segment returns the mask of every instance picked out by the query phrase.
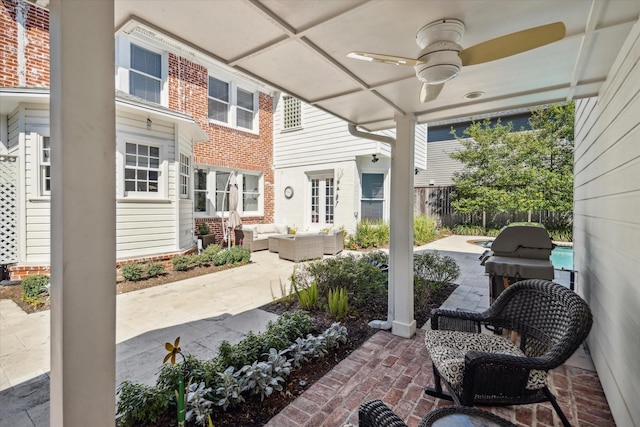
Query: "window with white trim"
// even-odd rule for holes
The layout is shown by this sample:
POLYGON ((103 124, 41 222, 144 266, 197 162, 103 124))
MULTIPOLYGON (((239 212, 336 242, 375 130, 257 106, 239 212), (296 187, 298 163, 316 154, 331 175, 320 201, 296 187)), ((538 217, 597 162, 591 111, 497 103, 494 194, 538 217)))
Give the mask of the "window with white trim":
POLYGON ((378 173, 363 173, 362 178, 361 216, 361 220, 383 220, 384 196, 384 174, 378 173))
POLYGON ((220 212, 224 212, 228 211, 229 201, 229 192, 227 186, 230 174, 229 172, 221 172, 217 171, 219 172, 215 172, 215 184, 216 182, 215 195, 216 199, 215 206, 216 211, 220 212))
POLYGON ((50 136, 42 136, 40 139, 39 159, 40 165, 40 172, 39 193, 43 196, 49 196, 51 193, 51 168, 50 157, 51 153, 50 140, 50 136))
POLYGON ((297 129, 301 127, 301 105, 300 100, 294 97, 290 96, 284 96, 283 103, 284 101, 283 124, 283 130, 288 130, 297 129))
POLYGON ((326 225, 333 224, 334 220, 335 197, 334 186, 334 180, 333 176, 329 176, 325 177, 314 177, 310 179, 311 187, 311 224, 326 225))
POLYGON ((155 103, 161 104, 162 74, 162 55, 132 43, 130 47, 129 94, 131 94, 155 103))
POLYGON ((209 77, 208 102, 208 115, 210 119, 228 124, 230 98, 229 93, 229 84, 213 77, 209 77))
POLYGON ((189 198, 189 192, 190 170, 190 157, 182 153, 180 155, 180 197, 185 198, 189 198))
MULTIPOLYGON (((206 168, 196 168, 194 171, 194 212, 206 215, 218 215, 228 212, 229 206, 229 183, 230 171, 226 170, 218 170, 206 168)), ((262 191, 261 193, 263 174, 256 172, 237 172, 236 179, 238 186, 238 212, 243 213, 250 213, 256 215, 260 215, 263 209, 262 191)))
POLYGON ((238 86, 236 82, 222 80, 215 77, 209 76, 208 99, 208 116, 210 120, 224 124, 231 127, 252 131, 257 131, 257 121, 258 93, 247 90, 238 86))
POLYGON ((160 165, 160 148, 156 146, 127 142, 125 152, 125 181, 125 192, 152 193, 159 193, 160 165))
POLYGON ((242 192, 242 208, 244 212, 255 212, 259 211, 259 201, 260 193, 259 189, 260 177, 252 174, 244 173, 242 177, 243 181, 242 192))
POLYGON ((194 212, 207 213, 207 170, 203 169, 194 169, 194 212))

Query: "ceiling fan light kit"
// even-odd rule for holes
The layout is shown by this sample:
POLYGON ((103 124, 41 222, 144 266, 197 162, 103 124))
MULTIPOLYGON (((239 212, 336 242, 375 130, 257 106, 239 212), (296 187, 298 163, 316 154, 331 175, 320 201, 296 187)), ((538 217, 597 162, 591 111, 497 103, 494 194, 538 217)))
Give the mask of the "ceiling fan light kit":
MULTIPOLYGON (((420 101, 424 103, 436 99, 443 87, 444 83, 456 77, 464 66, 469 66, 500 59, 546 45, 562 39, 566 34, 566 28, 562 22, 557 22, 527 29, 495 38, 464 49, 457 42, 461 40, 465 32, 465 25, 461 20, 447 18, 432 22, 421 28, 416 35, 416 43, 422 49, 417 59, 384 54, 361 52, 352 52, 347 56, 357 59, 396 65, 413 66, 418 80, 422 83, 420 91, 420 101)), ((471 96, 466 99, 472 99, 479 96, 471 96)))

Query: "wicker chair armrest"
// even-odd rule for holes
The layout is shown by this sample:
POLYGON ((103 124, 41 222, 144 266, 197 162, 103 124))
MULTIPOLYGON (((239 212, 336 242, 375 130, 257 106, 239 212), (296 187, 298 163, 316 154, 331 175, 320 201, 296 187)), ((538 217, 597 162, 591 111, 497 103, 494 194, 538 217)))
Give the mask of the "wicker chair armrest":
POLYGON ((481 324, 489 320, 481 313, 449 310, 443 309, 436 309, 432 311, 431 324, 431 329, 449 330, 465 332, 479 333, 480 331, 481 324))
POLYGON ((361 404, 359 408, 359 427, 408 427, 395 413, 380 400, 373 400, 361 404))
POLYGON ((244 235, 244 239, 246 239, 250 241, 253 241, 254 239, 254 234, 253 230, 247 229, 242 229, 242 231, 244 235))
POLYGON ((557 366, 549 357, 537 357, 517 356, 499 353, 482 352, 471 350, 466 353, 465 358, 465 367, 471 367, 490 364, 507 368, 524 368, 530 370, 540 370, 544 371, 552 369, 557 366))

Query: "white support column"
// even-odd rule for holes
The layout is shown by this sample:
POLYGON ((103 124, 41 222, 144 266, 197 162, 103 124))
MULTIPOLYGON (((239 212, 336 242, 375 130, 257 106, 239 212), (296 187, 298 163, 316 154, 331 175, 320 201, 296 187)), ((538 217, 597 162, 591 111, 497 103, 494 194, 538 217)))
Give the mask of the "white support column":
POLYGON ((115 126, 114 47, 114 0, 88 1, 52 0, 50 4, 51 90, 52 201, 51 216, 51 262, 52 268, 50 425, 67 427, 94 426, 113 426, 115 413, 115 126))
POLYGON ((415 133, 415 118, 411 116, 404 116, 396 115, 396 142, 392 149, 391 163, 390 218, 390 243, 389 258, 390 264, 389 287, 389 305, 394 307, 394 317, 392 323, 392 334, 407 338, 414 336, 416 329, 416 322, 414 318, 413 279, 413 241, 414 159, 415 133))

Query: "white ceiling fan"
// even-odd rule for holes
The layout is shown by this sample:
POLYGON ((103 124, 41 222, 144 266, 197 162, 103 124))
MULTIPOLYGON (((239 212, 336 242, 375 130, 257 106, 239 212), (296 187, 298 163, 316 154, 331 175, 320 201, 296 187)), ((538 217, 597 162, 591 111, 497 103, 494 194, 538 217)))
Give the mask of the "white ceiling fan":
POLYGON ((436 99, 445 83, 457 76, 463 66, 475 65, 507 57, 543 46, 565 38, 566 30, 562 21, 540 26, 509 34, 486 41, 465 49, 456 43, 461 40, 465 30, 464 23, 456 19, 442 19, 426 25, 419 30, 416 36, 416 42, 422 50, 416 59, 384 54, 361 52, 350 52, 347 57, 356 59, 396 65, 413 66, 417 77, 422 83, 420 94, 420 101, 424 103, 436 99))

